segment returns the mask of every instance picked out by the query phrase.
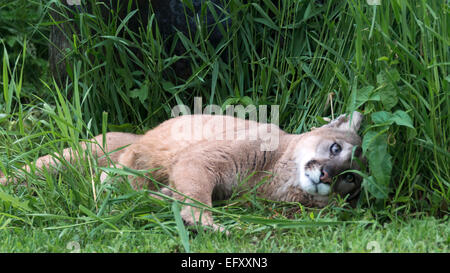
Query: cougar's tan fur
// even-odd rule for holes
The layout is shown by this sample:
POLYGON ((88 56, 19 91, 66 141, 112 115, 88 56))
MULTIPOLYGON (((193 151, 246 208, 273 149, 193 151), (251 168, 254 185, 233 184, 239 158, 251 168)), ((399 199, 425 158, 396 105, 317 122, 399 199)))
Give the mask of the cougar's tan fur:
MULTIPOLYGON (((276 126, 259 123, 227 116, 205 115, 182 116, 171 119, 142 135, 112 132, 105 135, 105 142, 102 134, 89 141, 80 144, 83 149, 90 147, 100 166, 107 166, 109 162, 115 162, 117 166, 140 170, 156 169, 151 174, 154 179, 166 184, 181 194, 173 193, 166 188, 163 192, 171 195, 176 199, 190 202, 194 199, 211 207, 213 199, 226 199, 236 190, 255 190, 261 196, 272 200, 300 202, 306 206, 323 207, 328 203, 330 193, 334 191, 342 195, 354 195, 359 192, 360 178, 348 180, 340 176, 332 186, 330 179, 349 169, 357 168, 351 154, 361 157, 360 151, 355 152, 354 147, 361 144, 361 140, 357 133, 363 116, 359 112, 354 112, 351 119, 344 115, 324 126, 299 135, 287 134, 276 126)), ((210 211, 197 209, 191 206, 184 206, 181 213, 186 224, 195 224, 199 222, 204 225, 214 226, 210 211)), ((51 168, 59 162, 56 155, 45 155, 35 162, 36 169, 51 168)), ((129 176, 129 180, 136 189, 147 188, 156 190, 155 185, 144 177, 129 176)), ((70 162, 80 158, 68 147, 63 153, 64 158, 70 162)), ((4 176, 0 182, 5 185, 8 180, 4 176)), ((22 169, 27 172, 32 171, 28 165, 22 169)))

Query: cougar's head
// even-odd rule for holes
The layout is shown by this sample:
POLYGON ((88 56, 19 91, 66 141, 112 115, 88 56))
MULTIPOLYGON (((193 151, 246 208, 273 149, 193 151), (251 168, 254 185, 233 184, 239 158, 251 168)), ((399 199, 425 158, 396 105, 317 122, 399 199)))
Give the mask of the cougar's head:
POLYGON ((297 182, 299 187, 306 192, 317 197, 327 197, 331 192, 335 192, 343 196, 347 196, 347 200, 356 199, 359 195, 362 178, 358 175, 354 173, 345 171, 353 169, 359 169, 358 161, 362 163, 361 139, 357 133, 363 118, 362 113, 354 112, 350 116, 342 115, 328 124, 303 134, 296 148, 296 163, 299 169, 297 182))

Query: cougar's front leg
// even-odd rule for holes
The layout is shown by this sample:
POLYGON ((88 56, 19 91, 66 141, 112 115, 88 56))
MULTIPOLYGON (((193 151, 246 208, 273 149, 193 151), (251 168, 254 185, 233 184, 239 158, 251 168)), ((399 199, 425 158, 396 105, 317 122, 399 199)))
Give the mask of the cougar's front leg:
MULTIPOLYGON (((141 170, 146 168, 139 163, 142 161, 141 157, 140 148, 143 148, 141 144, 133 144, 128 147, 125 150, 120 156, 118 160, 118 167, 120 168, 127 167, 131 169, 141 170)), ((128 175, 128 180, 134 189, 139 190, 143 189, 146 184, 148 183, 146 178, 142 177, 137 177, 132 175, 128 175)))
MULTIPOLYGON (((173 196, 178 200, 187 203, 195 203, 192 199, 196 200, 211 208, 212 204, 212 195, 215 184, 214 174, 210 173, 201 163, 191 159, 184 160, 180 160, 173 166, 169 175, 169 179, 171 186, 180 193, 173 193, 173 196)), ((211 211, 188 205, 184 205, 181 211, 181 216, 187 225, 201 225, 210 226, 216 229, 221 229, 213 223, 211 211)))

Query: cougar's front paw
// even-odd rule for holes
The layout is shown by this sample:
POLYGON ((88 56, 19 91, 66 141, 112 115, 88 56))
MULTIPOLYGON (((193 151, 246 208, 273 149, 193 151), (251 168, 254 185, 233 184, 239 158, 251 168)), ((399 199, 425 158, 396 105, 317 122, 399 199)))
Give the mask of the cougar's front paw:
POLYGON ((200 209, 190 206, 185 206, 181 211, 181 216, 183 220, 186 225, 195 225, 212 226, 213 222, 210 211, 201 211, 200 209))
POLYGON ((214 224, 213 220, 209 211, 205 211, 201 212, 199 209, 188 206, 186 206, 186 207, 182 209, 181 213, 180 213, 182 218, 185 225, 189 226, 193 226, 198 225, 202 226, 207 230, 211 230, 216 231, 223 232, 227 235, 231 234, 225 228, 225 227, 215 224, 214 224))

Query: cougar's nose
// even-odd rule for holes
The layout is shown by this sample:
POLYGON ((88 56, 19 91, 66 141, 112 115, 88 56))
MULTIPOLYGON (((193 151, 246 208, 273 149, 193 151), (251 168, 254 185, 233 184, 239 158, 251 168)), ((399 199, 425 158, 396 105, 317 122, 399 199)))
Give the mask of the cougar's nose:
POLYGON ((332 181, 331 176, 330 178, 329 172, 322 167, 321 170, 320 181, 324 183, 331 183, 332 181))

